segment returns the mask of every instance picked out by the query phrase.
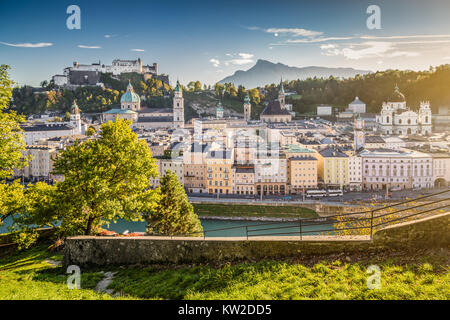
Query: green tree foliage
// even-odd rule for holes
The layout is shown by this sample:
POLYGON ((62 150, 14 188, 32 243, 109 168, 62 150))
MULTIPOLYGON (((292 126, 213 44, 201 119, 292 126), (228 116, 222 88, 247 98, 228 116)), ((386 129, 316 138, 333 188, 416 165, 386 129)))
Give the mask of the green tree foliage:
POLYGON ((24 189, 22 185, 18 181, 14 181, 14 182, 10 184, 4 183, 0 183, 0 225, 2 225, 5 219, 12 216, 17 212, 22 211, 25 204, 23 200, 24 200, 24 189))
POLYGON ((95 128, 91 126, 86 130, 86 136, 91 136, 95 134, 96 132, 95 128))
POLYGON ((58 211, 60 212, 61 226, 66 235, 75 234, 91 234, 103 224, 122 218, 135 221, 141 220, 141 212, 152 207, 156 199, 154 191, 150 190, 150 179, 157 176, 156 165, 149 148, 145 141, 139 141, 137 135, 130 130, 130 121, 117 119, 116 122, 109 122, 102 125, 99 139, 87 141, 83 143, 77 142, 66 149, 56 157, 53 172, 64 175, 64 181, 57 184, 57 195, 58 211))
POLYGON ((28 159, 22 156, 25 149, 25 143, 20 123, 24 122, 24 117, 17 115, 14 111, 6 112, 6 109, 9 105, 12 93, 12 87, 13 83, 9 78, 8 69, 10 68, 6 65, 1 65, 0 68, 0 181, 11 176, 13 174, 13 170, 21 168, 26 165, 28 159))
POLYGON ((184 189, 180 183, 176 174, 169 170, 161 179, 161 185, 159 189, 160 197, 158 204, 153 210, 148 213, 148 227, 147 232, 151 234, 165 235, 190 234, 194 236, 201 236, 203 231, 199 218, 194 212, 193 207, 189 202, 184 189))
MULTIPOLYGON (((450 65, 443 65, 426 71, 411 71, 389 70, 372 73, 365 75, 356 75, 355 77, 346 79, 337 79, 331 76, 327 79, 317 78, 311 78, 304 80, 295 80, 285 84, 285 90, 296 92, 302 96, 302 99, 290 100, 287 97, 288 102, 293 104, 294 110, 301 113, 314 111, 315 107, 319 104, 331 104, 337 106, 345 107, 357 96, 367 104, 367 112, 379 113, 382 104, 393 92, 395 85, 398 85, 400 89, 405 95, 407 100, 407 104, 414 109, 419 107, 420 101, 429 100, 434 113, 439 106, 450 104, 450 92, 447 88, 450 81, 450 65)), ((277 86, 273 84, 265 87, 267 94, 267 99, 275 99, 277 92, 277 86)))
POLYGON ((261 102, 261 98, 259 94, 259 90, 257 89, 251 89, 247 92, 249 92, 249 96, 252 103, 257 104, 259 104, 261 102))
POLYGON ((134 73, 125 73, 116 78, 109 74, 102 74, 101 81, 106 87, 90 86, 79 87, 74 90, 65 89, 55 90, 51 90, 53 85, 48 85, 44 87, 45 91, 38 91, 31 87, 27 86, 13 89, 13 97, 14 103, 12 107, 20 113, 28 115, 31 114, 41 114, 48 111, 70 112, 73 100, 77 100, 82 112, 101 112, 111 108, 120 104, 120 96, 125 93, 128 82, 131 81, 136 93, 144 97, 141 103, 142 106, 153 107, 168 107, 170 101, 164 98, 165 93, 169 93, 173 90, 170 86, 160 80, 154 78, 150 78, 144 81, 142 74, 134 73))

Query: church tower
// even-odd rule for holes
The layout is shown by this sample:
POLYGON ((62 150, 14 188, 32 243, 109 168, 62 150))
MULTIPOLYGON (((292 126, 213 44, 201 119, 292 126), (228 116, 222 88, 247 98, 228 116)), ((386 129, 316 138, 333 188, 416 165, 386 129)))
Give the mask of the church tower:
POLYGON ((224 109, 223 109, 221 101, 219 101, 218 107, 216 109, 216 118, 219 119, 223 118, 224 114, 224 109))
POLYGON ((421 127, 421 133, 425 135, 430 135, 432 131, 432 115, 429 101, 425 101, 427 102, 421 102, 420 104, 418 121, 421 127))
POLYGON ((354 147, 355 151, 357 151, 365 146, 365 138, 364 123, 364 119, 363 121, 358 113, 358 117, 355 119, 354 128, 354 147))
POLYGON ((70 124, 77 130, 77 134, 81 134, 81 122, 80 111, 78 106, 76 102, 76 100, 74 100, 71 111, 70 118, 70 124))
POLYGON ((243 109, 244 107, 244 118, 246 121, 250 121, 251 119, 251 104, 248 92, 247 90, 244 100, 243 109))
POLYGON ((282 79, 282 77, 280 81, 280 86, 278 96, 278 100, 280 103, 282 108, 284 109, 285 105, 285 94, 282 79))
POLYGON ((184 100, 181 86, 178 80, 177 79, 177 84, 174 90, 173 107, 173 120, 175 129, 182 128, 184 128, 184 100))

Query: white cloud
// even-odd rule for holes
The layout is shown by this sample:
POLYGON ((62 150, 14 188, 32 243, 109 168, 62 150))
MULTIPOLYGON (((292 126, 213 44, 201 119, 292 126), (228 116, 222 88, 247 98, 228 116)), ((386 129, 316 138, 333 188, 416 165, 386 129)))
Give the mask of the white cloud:
POLYGON ((346 40, 354 39, 354 37, 319 37, 321 38, 302 39, 290 39, 286 40, 286 43, 294 44, 297 43, 315 43, 331 41, 346 40))
POLYGON ((225 64, 227 66, 231 64, 234 65, 243 65, 247 64, 252 63, 255 61, 252 59, 254 56, 253 54, 245 53, 239 53, 236 55, 234 55, 236 58, 226 61, 225 64))
POLYGON ((357 60, 366 58, 387 57, 385 58, 408 57, 415 57, 420 55, 420 53, 412 51, 396 50, 396 44, 392 42, 371 41, 358 44, 353 44, 344 48, 340 49, 338 45, 334 45, 330 44, 320 46, 323 55, 332 56, 336 56, 341 55, 348 59, 353 60, 357 60))
POLYGON ((441 38, 450 37, 450 34, 442 34, 438 35, 413 35, 393 36, 363 36, 359 37, 362 39, 371 40, 378 40, 401 39, 406 39, 425 38, 441 38))
POLYGON ((131 51, 140 52, 145 52, 145 50, 143 49, 131 49, 131 51))
POLYGON ((211 58, 213 59, 211 59, 208 61, 212 63, 214 67, 219 67, 220 63, 221 62, 217 59, 211 58))
POLYGON ((111 38, 117 36, 116 34, 105 34, 104 37, 107 38, 111 38))
POLYGON ((327 44, 325 45, 321 45, 320 48, 324 50, 336 48, 336 45, 332 44, 327 44))
POLYGON ((82 45, 78 45, 79 48, 88 49, 99 49, 102 47, 100 46, 92 46, 82 45))
POLYGON ((277 36, 281 34, 284 34, 296 37, 300 36, 305 37, 313 37, 318 36, 323 34, 323 32, 316 31, 304 29, 302 28, 270 28, 263 30, 267 33, 271 33, 277 36))
POLYGON ((18 43, 16 44, 4 42, 0 42, 2 44, 9 46, 16 47, 31 48, 35 48, 48 47, 53 45, 53 43, 18 43))

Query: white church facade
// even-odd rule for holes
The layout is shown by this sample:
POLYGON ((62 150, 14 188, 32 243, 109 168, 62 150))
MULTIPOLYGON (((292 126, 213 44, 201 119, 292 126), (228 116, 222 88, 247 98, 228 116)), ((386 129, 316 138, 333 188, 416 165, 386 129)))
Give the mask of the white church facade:
POLYGON ((418 134, 429 135, 432 131, 432 114, 429 102, 421 102, 420 107, 418 112, 414 111, 407 107, 405 97, 399 90, 397 86, 396 86, 393 94, 388 98, 388 102, 383 103, 381 113, 376 116, 376 121, 381 132, 386 135, 405 135, 418 134))

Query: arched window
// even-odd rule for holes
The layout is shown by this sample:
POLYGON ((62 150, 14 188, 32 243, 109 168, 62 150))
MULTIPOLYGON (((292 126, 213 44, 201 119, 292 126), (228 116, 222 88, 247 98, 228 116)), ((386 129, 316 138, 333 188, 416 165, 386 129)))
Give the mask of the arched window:
POLYGON ((425 119, 425 123, 428 123, 428 116, 426 116, 425 119))
POLYGON ((398 122, 400 125, 402 123, 402 119, 399 119, 398 122))
POLYGON ((389 123, 390 121, 390 119, 388 115, 386 118, 386 122, 389 123))
POLYGON ((408 124, 411 124, 411 119, 408 119, 408 124))

